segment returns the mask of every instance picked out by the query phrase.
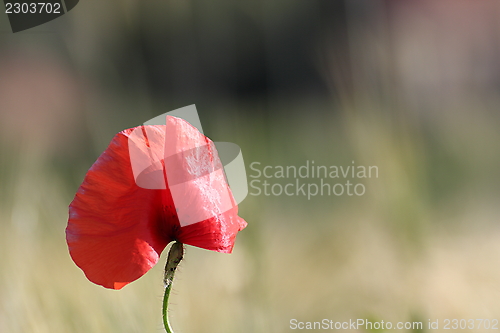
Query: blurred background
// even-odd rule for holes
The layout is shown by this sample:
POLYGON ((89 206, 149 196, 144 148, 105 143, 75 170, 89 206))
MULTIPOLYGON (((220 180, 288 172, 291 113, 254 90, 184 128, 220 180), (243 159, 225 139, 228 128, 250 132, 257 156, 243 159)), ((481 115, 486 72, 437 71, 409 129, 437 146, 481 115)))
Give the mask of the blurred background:
MULTIPOLYGON (((170 315, 176 332, 290 332, 290 320, 306 321, 364 319, 376 321, 418 321, 439 320, 442 328, 445 319, 500 319, 500 183, 500 2, 493 0, 362 1, 358 0, 165 0, 85 0, 63 17, 25 32, 11 34, 6 16, 0 16, 0 333, 30 332, 161 332, 162 271, 166 252, 155 269, 120 291, 107 290, 88 281, 69 256, 65 240, 68 207, 86 172, 118 131, 139 125, 156 115, 195 103, 206 133, 212 140, 235 142, 241 147, 249 175, 249 164, 300 166, 313 159, 317 165, 376 165, 380 177, 362 180, 367 192, 362 196, 319 196, 309 199, 299 196, 249 196, 239 207, 249 226, 239 234, 233 255, 226 255, 189 247, 175 281, 170 315)), ((286 185, 288 179, 271 180, 286 185)), ((490 330, 464 329, 472 333, 490 330)))

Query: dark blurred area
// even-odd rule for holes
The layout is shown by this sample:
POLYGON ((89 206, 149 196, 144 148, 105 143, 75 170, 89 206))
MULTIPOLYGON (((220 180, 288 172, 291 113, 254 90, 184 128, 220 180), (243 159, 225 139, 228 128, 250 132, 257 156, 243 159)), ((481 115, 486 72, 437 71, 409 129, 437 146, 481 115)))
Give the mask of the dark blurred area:
POLYGON ((196 1, 183 4, 166 3, 160 6, 156 1, 136 3, 133 26, 127 26, 130 22, 123 21, 113 49, 107 50, 110 57, 118 61, 114 64, 120 80, 129 92, 144 88, 156 99, 205 103, 219 99, 252 100, 265 100, 270 96, 293 96, 297 94, 311 94, 325 99, 329 90, 317 64, 320 54, 319 44, 326 31, 331 31, 339 42, 336 47, 345 49, 346 17, 345 4, 341 1, 322 1, 271 3, 211 1, 196 1), (146 87, 138 85, 142 80, 146 87))

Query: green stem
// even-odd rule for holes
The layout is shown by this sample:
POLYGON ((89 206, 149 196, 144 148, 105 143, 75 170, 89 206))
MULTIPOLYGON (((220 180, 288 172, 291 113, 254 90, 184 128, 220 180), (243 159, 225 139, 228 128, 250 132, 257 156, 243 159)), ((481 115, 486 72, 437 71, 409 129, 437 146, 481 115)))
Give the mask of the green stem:
POLYGON ((164 277, 164 281, 165 289, 163 301, 163 310, 162 308, 163 316, 163 321, 165 329, 167 333, 174 333, 170 325, 167 312, 168 310, 168 302, 175 272, 178 265, 183 257, 184 248, 182 243, 176 241, 171 247, 168 254, 167 262, 165 268, 164 277))

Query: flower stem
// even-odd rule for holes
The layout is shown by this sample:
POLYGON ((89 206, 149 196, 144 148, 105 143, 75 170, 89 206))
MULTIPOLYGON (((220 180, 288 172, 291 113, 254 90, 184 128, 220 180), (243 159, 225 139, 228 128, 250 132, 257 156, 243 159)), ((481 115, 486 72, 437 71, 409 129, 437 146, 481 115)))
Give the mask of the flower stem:
POLYGON ((164 284, 165 288, 163 302, 163 310, 162 308, 164 326, 167 333, 174 333, 170 325, 167 312, 168 310, 168 302, 175 272, 178 265, 182 259, 184 250, 183 243, 176 241, 171 247, 168 254, 167 262, 165 267, 164 278, 164 284))

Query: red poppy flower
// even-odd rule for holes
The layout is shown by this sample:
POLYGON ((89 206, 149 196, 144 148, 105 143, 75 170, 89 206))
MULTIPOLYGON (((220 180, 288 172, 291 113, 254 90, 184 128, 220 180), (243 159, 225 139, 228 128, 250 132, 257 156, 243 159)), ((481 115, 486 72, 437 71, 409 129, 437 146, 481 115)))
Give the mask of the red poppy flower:
POLYGON ((91 167, 69 208, 69 218, 66 230, 66 238, 72 260, 82 269, 89 280, 106 288, 119 289, 140 277, 156 264, 161 253, 168 243, 175 240, 187 244, 214 251, 231 253, 236 235, 247 223, 237 215, 238 208, 224 176, 223 169, 213 142, 184 120, 167 115, 166 125, 156 125, 142 126, 122 131, 115 136, 109 146, 91 167))

